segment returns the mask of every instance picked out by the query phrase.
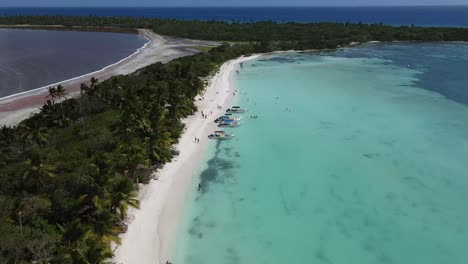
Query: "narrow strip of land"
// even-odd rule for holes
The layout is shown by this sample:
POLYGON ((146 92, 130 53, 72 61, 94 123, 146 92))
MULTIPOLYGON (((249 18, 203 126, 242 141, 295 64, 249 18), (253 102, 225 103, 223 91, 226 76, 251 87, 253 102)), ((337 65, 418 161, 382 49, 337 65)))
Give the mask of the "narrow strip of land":
POLYGON ((259 55, 244 57, 226 62, 211 80, 204 94, 196 98, 197 113, 184 119, 185 130, 179 142, 175 147, 181 154, 157 172, 157 180, 153 180, 148 184, 141 187, 139 194, 139 199, 141 203, 140 209, 129 209, 128 230, 122 236, 122 243, 115 251, 114 262, 119 263, 163 264, 170 260, 176 233, 176 227, 189 191, 194 173, 197 169, 208 145, 207 135, 218 129, 213 120, 224 113, 234 99, 235 89, 233 82, 233 76, 240 63, 257 58, 259 55), (209 117, 201 118, 201 112, 209 117), (199 143, 194 141, 195 137, 200 138, 199 143))

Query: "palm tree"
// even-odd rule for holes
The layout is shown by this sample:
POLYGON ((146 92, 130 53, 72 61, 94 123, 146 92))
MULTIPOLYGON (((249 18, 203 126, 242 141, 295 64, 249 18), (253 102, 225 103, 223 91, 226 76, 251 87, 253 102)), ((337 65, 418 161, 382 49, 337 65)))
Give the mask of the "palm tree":
POLYGON ((101 241, 106 244, 110 244, 111 242, 115 243, 119 245, 121 244, 121 239, 119 236, 120 233, 123 232, 123 228, 120 226, 116 226, 117 222, 114 215, 107 211, 99 215, 95 222, 94 229, 101 241))
POLYGON ((85 83, 81 83, 80 86, 80 92, 81 98, 78 99, 79 105, 79 109, 80 117, 82 118, 83 115, 82 114, 83 106, 82 106, 84 99, 85 101, 84 97, 86 94, 87 96, 90 89, 85 83))
POLYGON ((80 93, 83 97, 83 95, 88 95, 88 94, 90 87, 85 84, 86 83, 81 83, 80 86, 80 93))
POLYGON ((90 86, 91 90, 92 88, 93 90, 98 83, 98 79, 97 79, 94 77, 93 76, 90 80, 91 85, 90 86))
POLYGON ((102 198, 96 195, 92 198, 92 202, 96 210, 93 217, 93 231, 89 236, 108 244, 111 242, 118 244, 120 244, 120 239, 118 235, 123 231, 121 227, 116 225, 118 221, 117 220, 115 215, 110 212, 110 201, 106 197, 102 198))
POLYGON ((108 243, 107 244, 100 241, 92 240, 92 239, 88 242, 88 246, 86 251, 84 255, 86 262, 95 264, 99 264, 110 263, 109 259, 113 257, 113 253, 108 243))
POLYGON ((70 247, 71 247, 73 242, 78 240, 86 234, 86 232, 85 228, 81 223, 79 218, 76 218, 70 222, 66 225, 62 225, 58 224, 59 230, 61 231, 62 237, 62 238, 66 243, 70 247))
POLYGON ((19 125, 19 128, 22 133, 23 140, 24 140, 29 143, 36 143, 40 146, 42 146, 42 144, 47 143, 47 129, 44 127, 42 127, 39 121, 31 120, 31 119, 26 122, 19 125))
POLYGON ((145 149, 137 143, 131 142, 125 143, 119 145, 118 147, 122 157, 126 164, 127 168, 130 172, 130 177, 136 180, 137 187, 139 183, 139 178, 137 172, 136 174, 136 169, 137 165, 142 164, 147 165, 149 162, 145 153, 145 149))
POLYGON ((139 208, 139 202, 137 198, 137 191, 135 190, 135 186, 131 180, 120 175, 114 180, 112 188, 110 192, 111 208, 114 211, 118 211, 119 215, 122 220, 127 216, 127 211, 130 206, 135 208, 139 208))
POLYGON ((67 95, 66 91, 62 85, 58 85, 56 89, 56 95, 59 99, 60 103, 61 114, 63 123, 65 123, 65 120, 63 108, 63 103, 62 98, 65 98, 66 100, 66 95, 67 95))
POLYGON ((80 219, 76 218, 65 225, 56 224, 61 232, 63 241, 69 252, 69 259, 67 259, 66 263, 83 263, 90 264, 85 253, 87 248, 86 246, 87 242, 86 239, 91 232, 90 230, 86 230, 84 225, 81 224, 80 219))
POLYGON ((57 96, 57 89, 54 87, 50 86, 49 88, 48 86, 48 92, 49 94, 45 97, 48 98, 50 97, 52 100, 52 104, 55 104, 55 99, 57 96))
POLYGON ((14 140, 15 136, 15 130, 11 127, 4 125, 0 127, 0 141, 4 141, 4 142, 8 143, 14 140))
POLYGON ((26 172, 23 174, 23 178, 27 180, 31 180, 39 182, 40 185, 43 186, 45 181, 55 176, 54 172, 55 168, 53 165, 51 165, 44 163, 41 159, 41 158, 36 155, 32 155, 34 156, 23 163, 27 166, 26 172))

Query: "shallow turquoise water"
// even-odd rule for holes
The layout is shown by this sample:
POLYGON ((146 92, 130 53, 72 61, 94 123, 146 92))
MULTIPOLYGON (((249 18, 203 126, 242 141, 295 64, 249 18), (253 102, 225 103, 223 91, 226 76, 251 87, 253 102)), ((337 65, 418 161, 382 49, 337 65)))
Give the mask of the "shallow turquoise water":
POLYGON ((282 263, 328 263, 339 264, 360 263, 425 263, 468 263, 468 209, 466 202, 468 195, 468 107, 451 99, 456 95, 432 92, 436 81, 442 90, 446 80, 459 89, 467 88, 468 75, 444 80, 444 75, 430 83, 436 64, 447 69, 468 65, 468 58, 458 56, 450 59, 441 55, 467 51, 467 44, 425 44, 424 49, 433 59, 422 59, 408 68, 406 63, 422 46, 398 45, 374 46, 323 54, 287 54, 264 57, 244 64, 235 82, 242 94, 238 103, 251 111, 244 115, 244 126, 231 130, 238 136, 232 141, 213 142, 193 182, 193 189, 181 222, 173 262, 179 264, 282 263), (195 191, 199 183, 203 186, 201 192, 195 191), (258 115, 259 119, 250 119, 249 115, 258 115))

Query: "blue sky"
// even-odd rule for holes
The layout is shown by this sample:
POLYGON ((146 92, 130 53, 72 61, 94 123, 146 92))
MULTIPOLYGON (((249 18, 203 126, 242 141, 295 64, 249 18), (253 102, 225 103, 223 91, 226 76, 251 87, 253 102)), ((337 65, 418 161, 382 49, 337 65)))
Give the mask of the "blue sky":
POLYGON ((468 5, 468 0, 0 0, 0 7, 3 6, 378 6, 401 5, 468 5))

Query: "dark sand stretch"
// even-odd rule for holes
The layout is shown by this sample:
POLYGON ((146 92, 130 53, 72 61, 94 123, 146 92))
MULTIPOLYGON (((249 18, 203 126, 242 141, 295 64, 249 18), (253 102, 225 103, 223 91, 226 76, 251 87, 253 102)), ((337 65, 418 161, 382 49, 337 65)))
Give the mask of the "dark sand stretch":
MULTIPOLYGON (((191 55, 198 53, 199 51, 190 48, 190 46, 216 46, 220 44, 212 41, 205 41, 182 39, 162 36, 154 33, 149 30, 142 29, 138 32, 143 35, 151 41, 134 54, 116 63, 98 71, 57 83, 51 85, 56 85, 60 84, 64 86, 70 96, 77 95, 80 91, 80 83, 88 83, 90 78, 95 76, 100 82, 116 75, 129 74, 141 68, 157 62, 166 62, 179 57, 191 55)), ((35 112, 46 102, 48 93, 47 89, 50 85, 43 87, 14 95, 8 96, 0 99, 0 125, 15 125, 35 112)))

